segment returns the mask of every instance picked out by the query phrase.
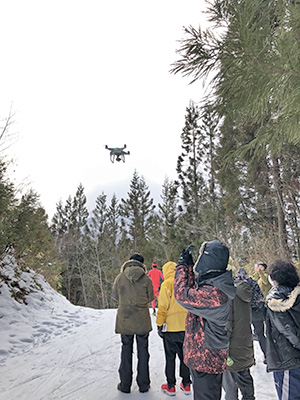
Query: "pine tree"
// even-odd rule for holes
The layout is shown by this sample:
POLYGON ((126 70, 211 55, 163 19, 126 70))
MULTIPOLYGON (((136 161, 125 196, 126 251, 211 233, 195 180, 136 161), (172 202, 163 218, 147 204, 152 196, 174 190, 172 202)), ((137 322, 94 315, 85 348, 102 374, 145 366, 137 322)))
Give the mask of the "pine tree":
POLYGON ((178 180, 181 191, 181 196, 183 208, 182 213, 179 217, 182 232, 187 242, 194 241, 198 243, 203 239, 203 214, 200 212, 205 201, 205 196, 207 192, 207 186, 204 177, 204 166, 206 154, 205 149, 205 139, 199 125, 200 121, 200 109, 191 101, 186 110, 185 125, 181 133, 182 147, 182 154, 178 157, 177 166, 178 180))
POLYGON ((253 138, 253 128, 250 124, 246 127, 237 127, 233 122, 226 118, 221 130, 222 134, 218 151, 218 160, 227 159, 226 165, 219 164, 218 178, 222 192, 222 200, 227 230, 227 236, 233 244, 232 247, 238 247, 238 252, 256 259, 263 258, 267 253, 269 258, 274 256, 281 257, 289 257, 289 251, 287 247, 288 235, 286 200, 283 194, 283 181, 284 165, 282 161, 283 153, 280 159, 276 158, 270 154, 267 156, 263 155, 254 161, 249 152, 241 157, 236 156, 236 150, 253 138))
POLYGON ((71 229, 78 232, 78 233, 82 233, 82 231, 86 225, 88 216, 89 216, 89 213, 86 206, 87 201, 86 197, 84 193, 84 189, 81 183, 80 183, 77 189, 74 199, 73 198, 71 217, 71 229))
POLYGON ((209 78, 209 84, 216 108, 221 117, 226 115, 238 125, 247 125, 250 121, 256 128, 254 137, 241 151, 253 150, 258 157, 267 147, 274 154, 279 153, 284 143, 300 144, 299 127, 300 82, 299 78, 300 62, 300 44, 298 38, 300 31, 300 10, 297 2, 286 0, 243 0, 214 0, 210 5, 208 13, 215 30, 208 29, 204 31, 191 27, 185 28, 186 37, 181 42, 181 46, 178 52, 181 58, 173 64, 172 72, 192 77, 192 82, 198 79, 209 78))
POLYGON ((12 245, 11 241, 13 240, 11 236, 14 223, 14 217, 13 210, 17 203, 15 196, 15 189, 13 184, 6 178, 7 165, 4 161, 0 159, 0 233, 1 231, 0 240, 0 254, 2 254, 9 245, 12 245))
POLYGON ((127 199, 121 199, 120 210, 120 214, 122 218, 122 229, 129 236, 131 243, 132 251, 138 251, 138 249, 142 249, 147 242, 148 238, 148 233, 151 226, 151 220, 155 206, 148 187, 143 176, 140 177, 136 171, 134 171, 133 177, 130 183, 130 188, 127 199))
POLYGON ((200 112, 198 107, 191 101, 189 107, 186 108, 185 124, 181 134, 182 146, 182 152, 177 161, 177 168, 178 178, 182 192, 182 196, 183 204, 190 218, 190 223, 194 223, 199 214, 200 208, 200 202, 203 201, 203 192, 204 182, 202 174, 203 152, 202 143, 203 139, 201 131, 199 127, 200 112))
POLYGON ((107 197, 103 192, 96 200, 96 205, 92 213, 91 222, 88 229, 87 242, 87 253, 86 257, 89 268, 89 286, 88 284, 89 304, 102 308, 107 308, 113 305, 111 296, 113 281, 119 270, 120 264, 118 253, 118 244, 119 220, 118 202, 115 195, 114 195, 108 208, 107 203, 107 197))
POLYGON ((79 184, 75 195, 73 199, 69 196, 63 208, 61 201, 57 204, 57 210, 53 218, 53 223, 51 229, 56 239, 56 246, 59 251, 60 255, 67 265, 63 273, 62 287, 62 291, 73 304, 77 304, 87 306, 88 302, 87 295, 87 286, 85 280, 85 269, 86 265, 85 254, 85 234, 87 226, 87 221, 89 214, 86 205, 87 201, 82 184, 79 184))
MULTIPOLYGON (((227 162, 231 156, 236 163, 246 164, 246 170, 250 172, 250 161, 259 164, 265 164, 269 170, 264 182, 269 182, 271 194, 268 198, 272 210, 276 206, 276 220, 275 224, 278 234, 274 238, 281 257, 289 257, 289 219, 282 190, 284 186, 281 160, 287 144, 293 145, 300 144, 298 106, 300 99, 300 83, 299 78, 300 60, 299 55, 300 11, 297 3, 286 0, 273 0, 267 2, 263 0, 216 0, 211 3, 209 10, 210 20, 215 26, 215 31, 196 29, 189 27, 185 29, 186 38, 181 41, 181 47, 178 52, 182 57, 174 64, 171 72, 191 76, 193 81, 204 78, 209 78, 210 95, 213 99, 214 107, 220 118, 231 121, 234 133, 238 134, 239 146, 225 155, 227 162)), ((239 177, 240 185, 238 197, 244 199, 239 203, 246 219, 251 215, 247 204, 256 200, 248 184, 245 191, 242 183, 248 179, 246 173, 238 168, 244 177, 239 177)))
POLYGON ((214 111, 211 105, 208 104, 202 107, 200 127, 202 134, 202 145, 203 151, 202 164, 204 173, 203 173, 205 182, 203 198, 202 212, 205 216, 203 219, 203 226, 207 240, 211 238, 217 238, 225 240, 222 228, 223 222, 222 211, 220 201, 220 189, 217 178, 217 151, 216 151, 219 140, 219 120, 218 116, 214 111))
POLYGON ((12 247, 15 256, 17 260, 22 260, 22 263, 43 274, 49 283, 57 290, 60 285, 59 275, 61 271, 61 264, 58 260, 58 255, 54 250, 54 242, 48 224, 47 215, 39 200, 39 195, 31 189, 27 193, 23 194, 20 200, 11 211, 12 218, 8 233, 9 242, 12 247))
POLYGON ((180 253, 181 247, 178 242, 177 227, 176 225, 179 212, 178 211, 178 204, 179 200, 178 191, 178 186, 176 182, 170 180, 166 177, 163 184, 161 197, 162 201, 158 205, 158 212, 157 217, 150 233, 151 241, 156 260, 162 264, 167 260, 177 260, 180 253))

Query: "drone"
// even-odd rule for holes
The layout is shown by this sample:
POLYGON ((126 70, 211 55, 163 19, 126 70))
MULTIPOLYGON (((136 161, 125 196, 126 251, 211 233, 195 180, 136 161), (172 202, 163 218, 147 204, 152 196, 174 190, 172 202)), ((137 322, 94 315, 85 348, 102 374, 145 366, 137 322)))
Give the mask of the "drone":
POLYGON ((110 150, 110 159, 113 164, 116 158, 117 163, 118 162, 122 161, 125 162, 125 155, 130 155, 130 153, 129 151, 125 151, 123 150, 127 147, 125 143, 124 146, 125 147, 117 148, 111 148, 106 145, 105 146, 106 149, 110 150))

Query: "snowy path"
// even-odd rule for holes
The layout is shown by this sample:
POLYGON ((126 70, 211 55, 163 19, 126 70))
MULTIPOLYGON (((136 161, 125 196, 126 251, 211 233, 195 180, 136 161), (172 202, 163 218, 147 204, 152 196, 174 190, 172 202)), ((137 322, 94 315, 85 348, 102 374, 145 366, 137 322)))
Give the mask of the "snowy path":
MULTIPOLYGON (((36 344, 32 343, 27 345, 22 354, 7 358, 0 366, 0 400, 50 400, 54 399, 69 400, 121 400, 125 399, 160 400, 166 400, 167 396, 160 391, 160 385, 165 382, 164 371, 164 358, 162 342, 154 330, 150 335, 150 356, 151 388, 148 393, 140 394, 134 380, 131 394, 122 394, 115 389, 118 382, 118 369, 120 350, 120 337, 114 333, 115 310, 97 310, 78 308, 79 314, 67 312, 51 318, 48 323, 48 336, 44 341, 38 340, 36 344), (60 319, 59 331, 53 324, 53 318, 60 319), (70 324, 74 319, 76 323, 70 324)), ((276 400, 275 390, 271 374, 267 374, 263 365, 260 350, 257 351, 257 365, 251 369, 256 387, 256 399, 261 400, 276 400)), ((183 393, 178 391, 176 398, 181 399, 188 398, 183 393)), ((156 319, 152 317, 153 327, 156 319)))

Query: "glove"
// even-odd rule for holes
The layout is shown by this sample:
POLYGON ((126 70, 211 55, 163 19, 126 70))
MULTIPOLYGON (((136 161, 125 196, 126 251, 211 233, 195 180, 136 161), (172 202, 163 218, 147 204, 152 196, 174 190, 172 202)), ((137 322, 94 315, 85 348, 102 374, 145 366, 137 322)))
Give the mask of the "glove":
POLYGON ((194 248, 194 246, 193 245, 189 245, 187 248, 182 250, 178 264, 183 265, 192 265, 194 264, 192 256, 192 252, 194 248))
POLYGON ((163 339, 164 333, 162 330, 163 328, 163 326, 157 326, 157 332, 159 336, 163 339))

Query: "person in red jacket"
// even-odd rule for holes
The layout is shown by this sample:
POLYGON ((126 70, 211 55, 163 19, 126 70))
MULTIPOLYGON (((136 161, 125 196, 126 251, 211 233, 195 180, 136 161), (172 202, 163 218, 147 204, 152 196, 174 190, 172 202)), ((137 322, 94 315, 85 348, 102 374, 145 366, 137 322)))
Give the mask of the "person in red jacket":
POLYGON ((154 299, 151 304, 151 305, 153 309, 153 315, 156 315, 156 305, 159 293, 159 288, 162 281, 164 280, 162 272, 159 270, 156 262, 153 262, 152 265, 152 269, 149 271, 148 276, 151 278, 153 286, 154 294, 154 299))

